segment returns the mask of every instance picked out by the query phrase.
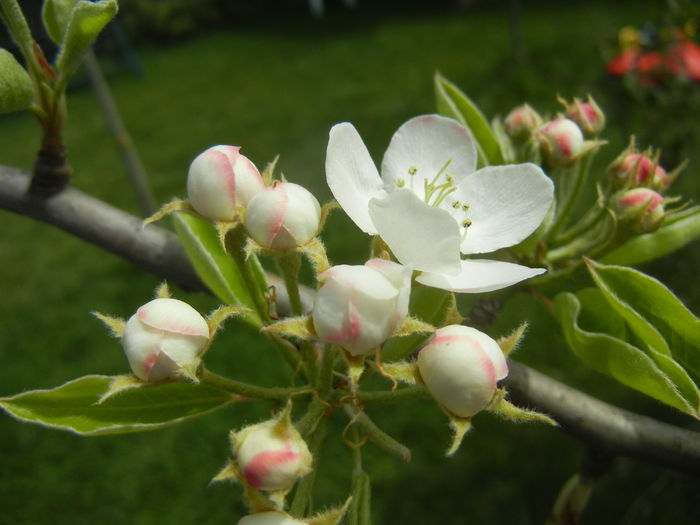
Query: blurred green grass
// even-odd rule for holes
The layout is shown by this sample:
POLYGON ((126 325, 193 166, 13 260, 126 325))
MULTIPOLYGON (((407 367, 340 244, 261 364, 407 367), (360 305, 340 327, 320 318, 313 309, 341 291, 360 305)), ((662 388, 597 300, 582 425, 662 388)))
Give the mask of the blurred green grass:
MULTIPOLYGON (((113 92, 140 152, 159 202, 183 195, 187 165, 197 153, 215 143, 237 144, 260 166, 279 152, 281 169, 289 179, 307 185, 322 201, 329 198, 323 169, 328 128, 344 119, 354 123, 378 161, 393 131, 410 116, 433 111, 432 76, 437 69, 460 86, 491 116, 526 101, 542 111, 557 112, 556 93, 568 98, 590 92, 605 106, 599 45, 625 24, 642 25, 659 2, 579 3, 572 6, 537 2, 523 8, 522 29, 529 60, 520 66, 511 59, 507 12, 494 8, 460 11, 418 11, 373 14, 369 7, 354 13, 336 12, 320 23, 303 18, 252 20, 247 24, 162 48, 148 47, 138 51, 146 73, 144 79, 122 74, 110 78, 113 92)), ((177 427, 149 433, 88 439, 0 418, 0 523, 44 524, 49 523, 233 523, 242 512, 237 487, 207 484, 228 456, 227 431, 266 416, 269 406, 254 403, 230 408, 177 427)), ((110 255, 46 226, 3 212, 0 239, 0 357, 0 395, 51 387, 89 373, 120 374, 127 368, 119 346, 89 314, 93 309, 125 317, 150 297, 159 280, 110 255)), ((388 406, 370 410, 370 414, 414 449, 413 461, 405 465, 367 445, 368 469, 374 480, 376 523, 542 523, 562 483, 576 470, 583 452, 579 442, 540 426, 516 426, 482 415, 455 459, 441 457, 449 439, 445 418, 427 401, 418 407, 388 406)), ((596 490, 583 523, 689 523, 700 514, 694 495, 699 485, 678 474, 620 459, 596 490)), ((139 213, 122 165, 90 91, 71 92, 67 135, 76 186, 115 205, 139 213)), ((534 324, 519 357, 594 394, 659 417, 672 418, 667 410, 586 370, 569 354, 551 323, 534 324)), ((236 377, 268 384, 284 381, 285 373, 273 352, 245 327, 231 321, 208 355, 208 366, 236 377)), ((0 163, 29 169, 37 143, 37 126, 28 115, 13 115, 0 119, 0 163)), ((333 261, 359 264, 365 256, 367 240, 340 211, 328 221, 326 242, 333 261)), ((689 286, 700 258, 692 246, 666 261, 649 266, 698 311, 697 287, 689 286)), ((346 449, 338 437, 331 439, 319 483, 320 501, 333 504, 345 498, 348 485, 343 473, 348 462, 346 449)), ((526 298, 518 298, 494 328, 494 335, 506 333, 526 315, 548 315, 526 298)), ((625 145, 627 132, 611 124, 608 160, 625 145)), ((203 311, 216 307, 212 297, 176 292, 203 311)), ((682 188, 698 196, 692 177, 694 159, 682 188)))

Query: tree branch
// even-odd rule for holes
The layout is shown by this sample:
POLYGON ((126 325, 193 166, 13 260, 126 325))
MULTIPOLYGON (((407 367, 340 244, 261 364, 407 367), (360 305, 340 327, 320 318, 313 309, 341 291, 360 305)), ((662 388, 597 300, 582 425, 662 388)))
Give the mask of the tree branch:
MULTIPOLYGON (((523 406, 530 406, 550 415, 559 422, 564 430, 581 440, 613 455, 624 455, 666 467, 695 474, 700 473, 700 433, 683 429, 623 410, 598 400, 515 361, 509 360, 510 374, 505 382, 514 401, 523 406)), ((72 188, 68 188, 48 199, 37 198, 26 193, 29 182, 28 174, 13 168, 0 166, 0 207, 48 223, 133 262, 142 268, 191 290, 207 290, 192 268, 176 236, 168 230, 155 226, 141 229, 141 219, 72 188)), ((278 301, 285 303, 284 287, 277 277, 278 301)), ((304 295, 306 307, 311 303, 308 289, 304 295)))
POLYGON ((522 364, 509 359, 509 374, 505 383, 513 401, 520 406, 530 406, 553 417, 567 433, 613 456, 627 456, 669 468, 695 474, 700 473, 700 433, 684 429, 624 410, 604 402, 566 385, 522 364))

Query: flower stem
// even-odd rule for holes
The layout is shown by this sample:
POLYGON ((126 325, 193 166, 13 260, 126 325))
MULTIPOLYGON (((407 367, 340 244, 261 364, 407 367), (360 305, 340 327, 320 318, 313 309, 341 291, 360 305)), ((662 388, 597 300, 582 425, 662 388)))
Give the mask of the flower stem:
POLYGON ((575 170, 573 187, 564 198, 564 203, 558 216, 548 234, 549 238, 554 239, 561 228, 565 227, 574 208, 578 198, 590 171, 590 166, 595 155, 594 151, 587 154, 575 170))
POLYGON ((410 386, 392 391, 388 390, 384 391, 360 391, 357 396, 362 404, 380 404, 419 400, 428 398, 430 396, 423 386, 410 386))
POLYGON ((323 419, 313 432, 309 441, 309 449, 312 455, 313 459, 312 471, 298 482, 296 491, 290 507, 290 513, 295 516, 304 516, 313 513, 312 496, 315 479, 315 475, 318 468, 319 461, 327 430, 325 421, 323 419))
POLYGON ((293 394, 310 393, 311 389, 308 385, 297 387, 289 387, 285 388, 277 387, 263 387, 234 380, 217 374, 206 369, 205 368, 200 378, 201 383, 218 389, 224 391, 241 395, 247 397, 266 400, 279 401, 283 401, 293 394))
POLYGON ((360 426, 365 432, 368 438, 386 451, 396 456, 404 462, 410 461, 411 455, 411 451, 407 447, 396 440, 378 427, 369 417, 365 412, 354 406, 346 403, 343 408, 350 420, 360 426))
POLYGON ((299 290, 298 279, 298 275, 301 263, 301 257, 299 253, 295 252, 290 254, 282 255, 276 257, 276 262, 284 281, 289 299, 291 312, 293 316, 301 316, 303 313, 303 309, 299 290))
POLYGON ((269 313, 269 309, 261 288, 257 283, 250 261, 246 260, 244 249, 246 241, 246 235, 242 225, 238 225, 227 233, 225 239, 226 250, 230 254, 234 261, 245 282, 254 304, 256 311, 265 325, 269 325, 271 321, 269 313))

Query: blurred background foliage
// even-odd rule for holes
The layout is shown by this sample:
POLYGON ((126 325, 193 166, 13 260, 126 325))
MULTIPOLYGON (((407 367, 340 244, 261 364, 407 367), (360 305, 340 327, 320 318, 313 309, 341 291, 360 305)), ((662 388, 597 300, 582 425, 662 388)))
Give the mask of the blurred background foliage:
MULTIPOLYGON (((236 144, 261 167, 279 153, 280 167, 289 179, 308 186, 322 201, 330 198, 323 173, 327 134, 331 124, 348 119, 357 127, 378 162, 394 130, 409 117, 435 111, 432 79, 436 69, 457 84, 492 118, 525 101, 551 116, 561 109, 555 98, 593 95, 611 116, 605 137, 611 142, 598 158, 601 171, 625 147, 630 133, 663 140, 664 126, 675 126, 674 120, 650 123, 644 103, 620 93, 605 74, 605 49, 615 45, 619 27, 662 20, 669 5, 661 1, 360 2, 355 10, 327 0, 323 19, 311 17, 305 2, 203 0, 199 2, 122 0, 119 21, 99 43, 98 52, 124 119, 141 154, 159 203, 183 194, 187 167, 194 156, 212 144, 236 144)), ((238 488, 208 483, 229 455, 226 431, 269 415, 269 406, 261 402, 234 406, 177 427, 141 434, 84 438, 0 418, 0 523, 70 524, 234 523, 242 513, 238 488)), ((95 310, 126 317, 150 297, 159 280, 124 261, 42 224, 2 211, 0 291, 0 395, 55 386, 82 374, 123 374, 128 366, 117 343, 88 312, 95 310)), ((375 523, 542 524, 561 485, 576 471, 583 455, 583 445, 563 434, 540 426, 516 426, 482 414, 456 457, 443 458, 449 435, 445 418, 429 401, 416 406, 381 406, 369 413, 414 450, 413 461, 404 465, 367 445, 369 472, 373 477, 375 523)), ((698 479, 619 458, 597 486, 582 523, 639 524, 696 524, 700 511, 698 479)), ((529 297, 517 296, 490 331, 494 337, 508 332, 523 319, 542 319, 532 327, 517 358, 590 393, 660 419, 687 425, 687 419, 585 368, 571 355, 547 310, 529 297)), ((78 81, 69 95, 69 122, 66 135, 76 187, 138 215, 138 207, 116 148, 90 90, 78 81)), ((231 321, 206 358, 210 368, 240 379, 271 385, 285 381, 286 373, 274 353, 249 328, 231 321)), ((700 253, 696 244, 642 269, 665 281, 696 313, 700 312, 700 287, 695 286, 700 253)), ((0 163, 30 169, 37 146, 39 129, 28 113, 0 117, 0 163)), ((367 254, 367 240, 340 211, 328 222, 326 241, 332 261, 361 264, 367 254)), ((319 487, 321 503, 337 503, 347 495, 349 454, 338 437, 330 441, 319 487)), ((697 136, 681 155, 695 154, 675 190, 697 200, 697 136)), ((213 298, 176 289, 176 294, 205 312, 217 306, 213 298)), ((697 126, 697 114, 679 114, 684 126, 697 126)), ((35 13, 40 2, 20 2, 35 13)))

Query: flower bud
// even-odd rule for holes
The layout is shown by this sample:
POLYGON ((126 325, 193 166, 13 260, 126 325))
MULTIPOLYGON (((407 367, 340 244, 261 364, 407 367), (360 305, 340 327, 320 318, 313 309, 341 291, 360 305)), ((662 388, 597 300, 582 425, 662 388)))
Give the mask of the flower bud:
POLYGON ((275 182, 253 197, 247 206, 245 225, 248 233, 257 243, 266 248, 275 251, 283 252, 292 250, 307 243, 315 237, 320 227, 321 208, 316 198, 302 186, 293 183, 283 182, 275 182))
POLYGON ((663 205, 663 196, 649 188, 642 187, 635 188, 622 192, 615 197, 614 204, 616 215, 621 223, 625 223, 630 224, 635 232, 640 233, 646 233, 655 231, 660 225, 666 214, 663 205))
POLYGON ((233 452, 240 470, 247 484, 256 489, 263 490, 285 490, 291 488, 296 481, 311 471, 312 457, 307 445, 289 419, 290 409, 286 409, 280 418, 267 421, 247 427, 232 435, 233 452))
POLYGON ((427 389, 438 402, 454 415, 465 418, 470 417, 488 406, 494 396, 497 382, 507 376, 508 369, 504 355, 496 341, 482 332, 470 327, 459 325, 449 325, 436 331, 435 336, 420 350, 417 360, 420 375, 427 389))
POLYGON ((586 137, 591 138, 597 136, 603 129, 605 125, 605 117, 603 112, 594 100, 589 96, 588 102, 582 102, 578 99, 574 99, 573 105, 566 105, 566 116, 571 120, 576 123, 583 132, 586 137))
POLYGON ((134 315, 125 324, 122 339, 123 346, 133 372, 136 376, 145 381, 154 382, 178 378, 182 368, 192 369, 197 367, 201 356, 209 341, 209 330, 207 322, 194 308, 182 301, 170 298, 157 298, 140 307, 134 315))
POLYGON ((524 141, 531 137, 542 124, 542 119, 538 113, 528 104, 524 104, 515 108, 509 113, 504 122, 504 126, 506 131, 510 137, 518 141, 524 141))
POLYGON ((264 186, 261 175, 253 163, 246 157, 239 153, 240 147, 220 145, 209 148, 195 158, 190 165, 187 181, 187 189, 189 201, 198 213, 212 221, 232 221, 237 215, 237 206, 245 207, 254 195, 263 190, 264 186))
POLYGON ((618 185, 623 185, 630 180, 632 186, 646 185, 649 181, 651 187, 657 190, 663 189, 671 181, 665 170, 647 156, 636 152, 633 152, 625 154, 616 160, 610 167, 610 171, 618 185), (652 177, 651 181, 648 180, 652 177))
POLYGON ((318 337, 325 341, 338 344, 353 355, 359 355, 376 348, 391 336, 400 325, 408 313, 410 290, 411 269, 393 262, 381 259, 370 259, 364 266, 336 265, 318 276, 321 286, 316 295, 312 313, 313 324, 318 337))
POLYGON ((581 130, 574 121, 564 118, 558 118, 548 122, 540 129, 539 134, 541 148, 543 156, 554 166, 567 166, 575 162, 584 151, 584 139, 581 130))
POLYGON ((237 525, 308 525, 307 522, 297 520, 285 513, 276 511, 268 511, 252 514, 244 517, 239 521, 237 525))

